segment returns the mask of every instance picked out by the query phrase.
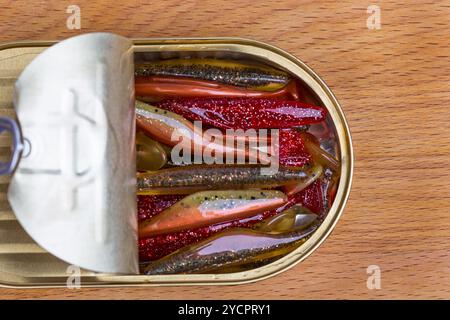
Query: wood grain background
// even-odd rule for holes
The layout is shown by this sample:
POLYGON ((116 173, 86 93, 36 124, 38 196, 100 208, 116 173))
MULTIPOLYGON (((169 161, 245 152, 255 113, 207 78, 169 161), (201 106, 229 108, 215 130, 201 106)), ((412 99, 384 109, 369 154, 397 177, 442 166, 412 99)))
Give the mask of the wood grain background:
POLYGON ((131 37, 185 37, 230 36, 246 37, 271 43, 292 53, 307 63, 326 81, 342 104, 352 130, 356 159, 353 188, 344 215, 329 239, 307 260, 279 276, 260 282, 238 286, 123 288, 67 290, 63 289, 0 289, 0 298, 142 298, 146 299, 231 298, 277 299, 346 298, 450 298, 450 9, 450 3, 446 1, 427 1, 391 4, 379 1, 254 1, 248 0, 200 1, 92 1, 7 1, 2 0, 0 8, 0 41, 63 39, 80 33, 96 31, 110 31, 131 37), (369 30, 366 25, 367 7, 375 3, 381 7, 381 30, 369 30), (81 7, 81 30, 66 29, 67 7, 71 3, 81 7), (381 267, 381 290, 368 290, 366 267, 374 264, 381 267))

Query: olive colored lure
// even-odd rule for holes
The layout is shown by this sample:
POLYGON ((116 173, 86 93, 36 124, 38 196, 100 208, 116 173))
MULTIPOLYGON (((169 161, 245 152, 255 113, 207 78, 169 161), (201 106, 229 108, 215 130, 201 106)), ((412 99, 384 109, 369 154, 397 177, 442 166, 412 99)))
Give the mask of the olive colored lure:
POLYGON ((288 253, 306 241, 308 237, 317 229, 318 225, 316 224, 305 230, 299 230, 292 232, 274 234, 248 229, 237 228, 228 230, 218 234, 199 243, 181 249, 161 259, 151 263, 144 269, 144 273, 148 275, 174 274, 185 273, 204 273, 209 272, 213 273, 220 269, 246 264, 281 256, 288 253))
POLYGON ((246 218, 265 211, 276 209, 287 202, 287 198, 281 191, 255 190, 227 190, 225 191, 211 191, 199 192, 188 196, 179 201, 156 216, 140 224, 139 229, 139 236, 144 237, 196 228, 232 220, 246 218))
POLYGON ((287 84, 290 78, 287 73, 270 67, 254 64, 237 62, 232 60, 206 59, 171 59, 165 60, 155 61, 148 63, 137 64, 135 70, 135 76, 148 76, 155 75, 185 77, 213 81, 220 83, 242 87, 256 90, 273 91, 281 88, 287 84))
POLYGON ((297 193, 303 190, 308 186, 310 185, 320 177, 323 175, 323 169, 321 165, 319 164, 315 164, 313 168, 312 166, 312 171, 308 178, 294 183, 290 183, 283 186, 283 191, 289 196, 297 193))
POLYGON ((316 167, 307 165, 302 168, 280 167, 274 174, 264 174, 263 167, 259 166, 245 165, 187 165, 187 166, 164 169, 153 172, 138 173, 137 178, 137 184, 138 194, 142 195, 161 194, 189 194, 195 192, 207 190, 234 189, 242 189, 255 188, 268 189, 293 184, 307 187, 308 183, 301 182, 314 182, 313 176, 318 174, 316 167))
POLYGON ((320 143, 318 141, 316 137, 309 133, 301 133, 302 138, 308 151, 309 151, 313 158, 316 162, 321 164, 324 168, 329 168, 338 174, 340 171, 340 162, 332 155, 320 147, 320 143))
POLYGON ((253 226, 253 229, 258 231, 274 233, 280 233, 299 230, 304 230, 317 220, 318 216, 310 211, 306 208, 300 205, 296 205, 284 211, 253 226))
POLYGON ((165 166, 168 161, 168 157, 166 151, 162 145, 148 137, 144 134, 140 132, 137 132, 136 137, 136 151, 137 155, 136 166, 138 171, 152 171, 157 170, 165 166))

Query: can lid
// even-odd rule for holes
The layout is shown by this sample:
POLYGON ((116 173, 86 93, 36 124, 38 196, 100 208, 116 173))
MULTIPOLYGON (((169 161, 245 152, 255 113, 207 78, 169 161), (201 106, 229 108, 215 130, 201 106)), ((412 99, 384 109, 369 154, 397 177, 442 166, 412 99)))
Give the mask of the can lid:
POLYGON ((109 33, 94 33, 74 37, 52 46, 36 57, 21 74, 15 86, 15 107, 22 131, 24 146, 22 157, 14 174, 8 192, 8 199, 21 225, 39 245, 62 260, 86 269, 99 272, 138 274, 135 162, 134 77, 133 49, 131 40, 109 33))

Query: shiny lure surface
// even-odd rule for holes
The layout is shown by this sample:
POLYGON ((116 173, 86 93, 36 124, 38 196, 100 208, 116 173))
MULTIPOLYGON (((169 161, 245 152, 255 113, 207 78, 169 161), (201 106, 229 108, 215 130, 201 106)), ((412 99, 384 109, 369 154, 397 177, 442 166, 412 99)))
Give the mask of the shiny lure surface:
MULTIPOLYGON (((152 237, 140 238, 139 243, 139 252, 140 260, 144 262, 157 260, 182 248, 183 247, 197 243, 220 232, 233 228, 251 228, 256 224, 281 213, 295 205, 298 204, 323 218, 324 212, 323 194, 320 180, 316 180, 313 184, 301 191, 288 197, 287 203, 274 210, 269 210, 251 217, 188 230, 166 234, 157 235, 152 237)), ((176 195, 138 196, 142 201, 140 206, 143 210, 140 213, 141 221, 147 218, 155 215, 179 201, 184 196, 176 195)))
POLYGON ((274 91, 267 91, 255 90, 239 87, 226 85, 211 81, 201 80, 187 78, 164 76, 137 76, 135 79, 135 95, 139 97, 144 97, 153 101, 171 98, 216 97, 256 98, 272 98, 288 100, 299 100, 300 93, 296 82, 293 80, 283 87, 274 91))
POLYGON ((208 191, 195 193, 184 198, 167 209, 150 219, 140 224, 139 229, 139 237, 144 237, 173 232, 205 226, 227 221, 246 218, 265 211, 275 209, 287 202, 287 198, 281 191, 255 190, 228 190, 224 191, 208 191))
POLYGON ((316 137, 309 133, 302 132, 301 135, 303 141, 306 148, 316 162, 321 164, 325 168, 329 168, 338 174, 340 171, 340 162, 332 155, 323 149, 321 147, 319 142, 316 137))
POLYGON ((287 73, 277 69, 253 63, 245 63, 232 60, 206 59, 171 59, 167 60, 160 60, 149 63, 138 63, 135 67, 135 76, 148 76, 155 75, 185 77, 213 81, 224 84, 254 89, 254 90, 273 91, 281 88, 287 84, 290 78, 287 73))
POLYGON ((259 231, 271 233, 280 233, 305 229, 317 220, 318 216, 310 211, 306 208, 300 205, 294 205, 294 206, 279 213, 254 225, 252 229, 259 231))
MULTIPOLYGON (((195 127, 192 122, 177 114, 169 111, 158 108, 138 100, 135 101, 136 110, 136 121, 138 129, 153 139, 169 146, 174 146, 179 145, 184 148, 202 153, 206 150, 221 150, 224 157, 239 157, 256 162, 260 161, 264 163, 270 162, 270 158, 263 152, 257 150, 253 150, 231 146, 227 146, 214 140, 198 128, 195 127)), ((229 138, 225 135, 222 141, 234 141, 235 137, 229 138)))
POLYGON ((293 127, 320 122, 324 120, 326 116, 326 110, 321 107, 306 104, 296 101, 290 101, 274 99, 268 99, 256 98, 252 99, 244 98, 197 98, 193 99, 181 99, 165 100, 157 104, 160 108, 174 112, 192 121, 201 121, 206 124, 215 127, 223 129, 268 129, 275 128, 280 129, 293 127))
POLYGON ((149 263, 143 272, 148 275, 168 274, 191 273, 204 273, 209 272, 213 273, 217 270, 223 268, 241 265, 281 256, 288 253, 306 241, 308 237, 317 229, 317 225, 313 225, 305 230, 274 234, 247 229, 231 229, 220 233, 197 244, 192 245, 179 250, 159 260, 149 263))
POLYGON ((232 189, 261 188, 268 189, 293 184, 297 185, 301 184, 305 187, 308 187, 307 181, 314 182, 314 176, 318 171, 316 167, 311 165, 307 165, 301 168, 281 167, 273 174, 263 174, 262 167, 249 165, 190 165, 186 166, 159 170, 154 172, 138 173, 137 178, 137 191, 139 195, 150 194, 187 194, 195 192, 209 190, 232 189))
POLYGON ((140 132, 136 132, 136 152, 137 156, 136 165, 138 171, 152 171, 157 170, 165 166, 168 161, 168 157, 166 152, 164 148, 156 141, 148 137, 144 134, 140 132))
POLYGON ((287 184, 282 187, 282 190, 288 195, 292 195, 299 192, 303 190, 314 182, 321 177, 323 173, 323 169, 321 165, 320 164, 316 164, 316 165, 312 167, 312 171, 309 177, 309 178, 296 182, 287 184))
POLYGON ((181 133, 185 132, 189 139, 195 139, 196 138, 193 124, 185 118, 170 111, 160 109, 140 101, 136 99, 135 103, 136 113, 136 121, 138 129, 140 130, 153 139, 170 146, 176 145, 179 141, 174 141, 171 137, 176 129, 181 133))

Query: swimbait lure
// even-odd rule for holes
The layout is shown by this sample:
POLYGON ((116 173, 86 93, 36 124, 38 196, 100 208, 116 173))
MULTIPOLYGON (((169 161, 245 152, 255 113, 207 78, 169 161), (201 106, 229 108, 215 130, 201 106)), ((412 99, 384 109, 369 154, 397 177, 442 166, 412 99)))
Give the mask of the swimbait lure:
POLYGON ((259 231, 271 233, 280 233, 305 229, 317 220, 318 216, 310 211, 306 208, 299 205, 295 205, 290 208, 281 212, 270 218, 266 219, 261 222, 254 225, 252 229, 259 231))
MULTIPOLYGON (((222 231, 232 228, 252 228, 255 224, 280 214, 297 204, 299 204, 317 214, 322 215, 324 209, 321 185, 320 181, 316 181, 305 189, 295 194, 288 196, 288 202, 276 209, 263 212, 250 217, 203 227, 186 230, 167 234, 163 234, 139 239, 139 256, 141 261, 154 261, 174 252, 186 246, 197 243, 222 231)), ((164 209, 171 205, 172 198, 165 197, 183 197, 178 195, 164 196, 138 196, 138 198, 144 198, 144 209, 147 205, 149 209, 148 216, 152 216, 163 210, 154 211, 154 207, 158 204, 162 204, 164 209), (148 205, 146 201, 151 201, 148 205)))
POLYGON ((162 146, 158 142, 151 139, 141 132, 136 132, 136 152, 137 156, 136 165, 138 171, 152 171, 157 170, 165 166, 168 160, 166 152, 162 146))
MULTIPOLYGON (((310 226, 314 223, 318 223, 318 216, 312 213, 307 209, 299 205, 296 205, 274 216, 254 225, 252 229, 262 232, 266 232, 272 234, 276 234, 303 230, 310 226)), ((252 269, 257 268, 275 261, 278 257, 272 257, 267 259, 252 261, 249 263, 220 268, 220 273, 228 273, 239 272, 252 269)))
POLYGON ((306 148, 311 155, 314 160, 315 161, 320 164, 326 168, 329 168, 335 172, 339 173, 340 169, 340 162, 332 155, 320 147, 320 143, 318 141, 316 137, 309 133, 304 133, 300 133, 300 134, 306 148))
POLYGON ((201 138, 194 135, 199 133, 194 131, 194 127, 191 122, 181 116, 171 112, 154 107, 138 100, 135 101, 136 112, 136 120, 138 129, 139 129, 153 139, 161 142, 172 147, 180 142, 172 140, 172 136, 175 130, 179 130, 180 134, 186 132, 187 138, 195 140, 201 138))
POLYGON ((322 166, 318 164, 312 168, 312 174, 309 176, 310 177, 299 182, 290 183, 283 186, 282 189, 287 195, 292 195, 303 190, 314 182, 322 176, 323 172, 322 166))
POLYGON ((281 191, 253 190, 244 191, 240 190, 228 190, 224 191, 208 191, 195 193, 186 197, 154 217, 140 224, 139 229, 139 236, 144 237, 173 232, 210 225, 232 220, 245 218, 265 211, 275 209, 283 204, 287 202, 287 197, 281 191))
POLYGON ((276 234, 270 234, 253 230, 245 229, 231 229, 218 234, 197 244, 179 250, 170 255, 151 263, 144 269, 144 273, 148 275, 190 273, 199 273, 212 272, 220 268, 246 264, 257 261, 281 256, 288 253, 306 241, 308 237, 317 229, 317 224, 305 230, 299 230, 292 232, 276 234))
MULTIPOLYGON (((198 151, 203 153, 205 149, 210 150, 222 150, 222 157, 239 157, 250 160, 256 163, 259 161, 263 163, 269 163, 271 159, 263 152, 254 149, 240 148, 232 146, 228 146, 224 143, 210 142, 215 140, 194 126, 193 123, 178 114, 152 106, 138 100, 135 101, 136 110, 136 121, 138 129, 146 134, 153 139, 170 146, 178 145, 182 147, 190 150, 194 153, 198 151)), ((225 135, 222 141, 235 141, 235 137, 228 137, 225 135)))
POLYGON ((211 81, 202 80, 198 80, 187 78, 164 76, 137 76, 135 79, 135 95, 139 97, 144 97, 149 98, 153 101, 170 98, 177 98, 181 97, 186 98, 201 97, 205 98, 212 97, 229 97, 252 98, 274 98, 288 100, 298 100, 300 95, 298 88, 297 83, 293 80, 283 87, 275 91, 262 91, 226 85, 211 81))
POLYGON ((316 167, 309 165, 302 168, 279 167, 275 173, 271 174, 263 174, 261 166, 241 165, 190 165, 186 166, 159 170, 154 172, 138 173, 137 178, 137 184, 138 194, 184 194, 207 190, 259 188, 269 189, 293 183, 298 184, 313 180, 318 171, 316 167))
POLYGON ((222 129, 267 129, 276 128, 280 129, 287 128, 320 122, 324 120, 326 116, 325 108, 305 104, 297 101, 289 101, 273 99, 265 99, 257 98, 253 99, 239 98, 207 98, 205 99, 184 99, 166 100, 157 104, 160 108, 174 112, 192 121, 201 121, 205 124, 222 129))
POLYGON ((249 88, 256 90, 273 91, 279 89, 287 84, 290 78, 287 73, 267 66, 239 62, 231 60, 207 59, 172 59, 168 60, 153 61, 150 63, 138 63, 135 67, 135 76, 146 76, 155 75, 185 77, 213 81, 225 84, 249 88))

